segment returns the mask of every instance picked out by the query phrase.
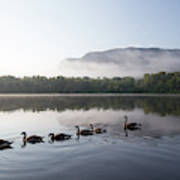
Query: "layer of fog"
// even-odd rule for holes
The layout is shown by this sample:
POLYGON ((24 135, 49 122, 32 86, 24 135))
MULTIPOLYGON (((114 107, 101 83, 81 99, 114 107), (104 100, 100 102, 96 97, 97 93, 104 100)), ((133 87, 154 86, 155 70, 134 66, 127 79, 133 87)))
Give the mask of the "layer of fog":
POLYGON ((171 72, 175 72, 180 71, 180 50, 175 49, 173 50, 154 48, 126 48, 122 49, 114 49, 106 51, 98 52, 92 52, 87 54, 80 58, 69 58, 61 61, 60 63, 59 70, 60 74, 67 76, 81 76, 100 77, 127 76, 140 77, 147 73, 154 73, 162 71, 171 72))
MULTIPOLYGON (((135 131, 134 133, 137 135, 142 136, 159 137, 163 136, 179 134, 180 130, 180 123, 178 117, 168 116, 163 117, 156 114, 144 114, 144 111, 141 109, 136 109, 132 111, 116 111, 108 109, 109 110, 102 110, 90 109, 92 110, 84 111, 80 110, 76 111, 67 110, 62 112, 63 113, 59 114, 57 119, 61 127, 72 128, 72 130, 74 130, 74 126, 78 125, 83 128, 89 128, 89 124, 93 124, 97 127, 101 127, 107 129, 108 133, 109 134, 113 135, 113 134, 118 136, 124 134, 123 124, 124 122, 124 115, 128 115, 129 120, 127 121, 132 122, 137 122, 142 124, 142 128, 141 131, 135 131)), ((128 132, 131 134, 133 132, 128 132)))

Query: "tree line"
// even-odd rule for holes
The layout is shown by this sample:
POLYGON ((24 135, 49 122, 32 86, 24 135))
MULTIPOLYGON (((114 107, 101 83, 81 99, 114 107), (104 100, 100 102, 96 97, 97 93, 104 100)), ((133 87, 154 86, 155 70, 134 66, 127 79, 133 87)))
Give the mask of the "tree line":
POLYGON ((79 77, 66 77, 60 76, 52 77, 36 76, 19 78, 12 76, 0 76, 0 93, 180 93, 180 72, 167 73, 165 72, 158 72, 160 73, 149 74, 145 74, 142 78, 138 79, 131 77, 119 77, 107 78, 105 77, 101 78, 79 77))

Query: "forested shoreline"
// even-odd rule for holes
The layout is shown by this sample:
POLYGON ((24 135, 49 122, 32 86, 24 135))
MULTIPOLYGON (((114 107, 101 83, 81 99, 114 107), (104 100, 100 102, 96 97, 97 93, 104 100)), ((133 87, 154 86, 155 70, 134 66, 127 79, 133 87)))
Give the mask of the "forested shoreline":
POLYGON ((101 78, 79 77, 68 77, 58 76, 54 77, 36 76, 19 78, 12 76, 0 76, 0 93, 180 93, 180 72, 167 73, 165 72, 160 72, 153 74, 145 74, 143 78, 137 79, 130 77, 125 77, 101 78))

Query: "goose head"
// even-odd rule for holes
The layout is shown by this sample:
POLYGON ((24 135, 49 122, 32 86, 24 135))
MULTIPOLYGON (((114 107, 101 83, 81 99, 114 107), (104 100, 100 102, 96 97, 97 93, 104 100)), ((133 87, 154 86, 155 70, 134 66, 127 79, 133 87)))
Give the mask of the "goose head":
POLYGON ((128 116, 126 115, 125 114, 124 118, 127 123, 128 120, 128 116))
POLYGON ((24 140, 25 139, 27 135, 26 132, 25 133, 24 131, 20 134, 24 136, 24 140))
POLYGON ((54 133, 49 133, 48 136, 49 137, 50 137, 53 141, 55 136, 54 133))
POLYGON ((92 130, 94 129, 94 128, 93 124, 91 124, 89 125, 92 130))
POLYGON ((75 126, 75 128, 79 130, 80 129, 79 126, 75 126))

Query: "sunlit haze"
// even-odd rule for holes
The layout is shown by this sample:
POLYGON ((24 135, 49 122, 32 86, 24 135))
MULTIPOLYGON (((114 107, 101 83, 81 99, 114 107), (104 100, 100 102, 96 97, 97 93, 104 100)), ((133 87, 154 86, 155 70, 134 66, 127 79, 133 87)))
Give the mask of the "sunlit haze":
MULTIPOLYGON (((74 1, 60 0, 0 0, 0 62, 0 75, 9 75, 21 76, 44 75, 48 76, 65 75, 73 75, 78 76, 78 72, 68 68, 61 67, 61 62, 67 58, 79 58, 92 51, 102 51, 115 48, 123 48, 131 46, 140 47, 154 47, 176 49, 180 48, 180 40, 179 31, 180 23, 177 18, 180 17, 180 2, 176 0, 169 1, 159 0, 143 1, 145 0, 90 0, 78 0, 74 1)), ((114 71, 111 67, 110 71, 114 71)), ((99 76, 96 72, 95 76, 99 76)), ((104 69, 108 71, 107 67, 104 69)), ((120 71, 116 69, 115 71, 120 71)))

